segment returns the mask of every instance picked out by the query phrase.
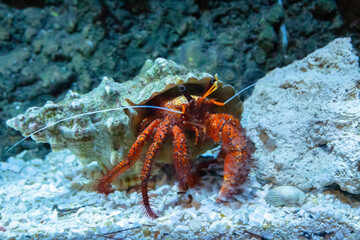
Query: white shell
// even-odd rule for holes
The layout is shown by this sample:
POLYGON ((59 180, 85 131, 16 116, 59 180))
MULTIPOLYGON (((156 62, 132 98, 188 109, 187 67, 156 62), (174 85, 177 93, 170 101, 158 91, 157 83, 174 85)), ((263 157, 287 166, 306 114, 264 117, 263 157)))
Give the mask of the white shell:
POLYGON ((265 199, 267 203, 272 205, 275 206, 285 206, 303 203, 305 199, 305 193, 299 189, 295 187, 291 186, 280 186, 270 190, 265 199))

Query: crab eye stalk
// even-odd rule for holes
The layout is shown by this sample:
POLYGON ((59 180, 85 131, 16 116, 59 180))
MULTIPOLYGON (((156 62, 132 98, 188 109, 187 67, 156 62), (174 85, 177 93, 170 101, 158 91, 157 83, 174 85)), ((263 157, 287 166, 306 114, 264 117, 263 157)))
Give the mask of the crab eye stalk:
POLYGON ((208 90, 215 84, 216 80, 214 77, 212 77, 209 82, 204 91, 202 95, 205 95, 208 90))
POLYGON ((189 102, 193 101, 193 99, 189 93, 184 85, 180 85, 179 84, 178 89, 187 100, 189 102))

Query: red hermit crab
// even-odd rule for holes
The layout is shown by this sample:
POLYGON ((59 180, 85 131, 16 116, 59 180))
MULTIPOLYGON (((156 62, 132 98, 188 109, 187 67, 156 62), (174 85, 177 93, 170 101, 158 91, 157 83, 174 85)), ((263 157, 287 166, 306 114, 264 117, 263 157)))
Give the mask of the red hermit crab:
POLYGON ((169 100, 160 99, 158 105, 163 108, 169 109, 175 111, 169 111, 162 109, 151 109, 151 113, 144 119, 140 125, 140 132, 137 138, 133 144, 126 158, 109 171, 103 178, 98 181, 97 188, 99 192, 107 194, 111 192, 110 183, 119 175, 123 173, 133 166, 140 158, 143 147, 148 141, 152 142, 146 154, 141 174, 141 192, 146 213, 152 218, 156 218, 157 216, 152 209, 149 202, 148 189, 147 185, 150 178, 152 167, 160 147, 164 142, 167 136, 172 136, 173 154, 173 162, 180 189, 185 190, 195 186, 195 177, 192 170, 192 164, 188 154, 188 145, 185 131, 188 131, 195 135, 195 146, 203 141, 208 140, 221 144, 221 150, 219 157, 224 158, 224 180, 217 201, 229 197, 236 186, 244 182, 249 172, 248 165, 250 159, 250 155, 244 131, 241 126, 239 120, 232 115, 219 112, 215 110, 225 104, 207 97, 217 89, 218 85, 218 80, 216 75, 210 81, 202 96, 195 96, 190 94, 183 84, 178 87, 182 95, 169 100))
POLYGON ((172 158, 180 189, 185 190, 195 185, 196 180, 192 166, 191 159, 209 149, 209 145, 222 144, 218 160, 224 160, 224 180, 218 200, 231 196, 236 185, 240 185, 247 176, 250 156, 244 133, 238 119, 242 110, 238 100, 231 100, 236 96, 232 87, 221 83, 216 76, 191 70, 170 60, 159 58, 154 61, 147 60, 139 74, 132 80, 120 84, 105 76, 99 86, 85 95, 70 90, 64 99, 57 103, 49 101, 42 107, 33 107, 6 122, 11 127, 20 131, 26 137, 14 145, 11 149, 29 137, 38 142, 48 142, 54 151, 69 149, 86 166, 96 161, 97 165, 108 174, 98 181, 96 190, 103 193, 111 192, 110 184, 114 181, 116 189, 123 190, 138 184, 138 175, 141 170, 140 183, 145 209, 150 217, 155 218, 157 214, 150 208, 147 186, 151 172, 156 172, 156 164, 169 163, 170 157, 165 155, 170 151, 159 151, 160 146, 173 149, 172 158), (143 159, 141 152, 150 143, 143 165, 139 159, 143 159), (120 175, 119 179, 113 180, 120 175))

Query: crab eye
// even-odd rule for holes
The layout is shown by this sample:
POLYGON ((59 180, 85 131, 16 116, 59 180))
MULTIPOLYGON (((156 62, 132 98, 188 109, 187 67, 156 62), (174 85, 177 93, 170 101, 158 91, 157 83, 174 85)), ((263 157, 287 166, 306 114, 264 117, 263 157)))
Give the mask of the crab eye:
POLYGON ((183 85, 179 85, 178 88, 178 90, 182 93, 186 91, 186 87, 183 85))

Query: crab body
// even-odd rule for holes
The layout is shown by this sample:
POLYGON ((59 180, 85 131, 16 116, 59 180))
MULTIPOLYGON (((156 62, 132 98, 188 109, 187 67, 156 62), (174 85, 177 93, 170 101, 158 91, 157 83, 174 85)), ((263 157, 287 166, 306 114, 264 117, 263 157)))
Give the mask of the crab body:
POLYGON ((152 218, 158 217, 151 208, 149 201, 147 184, 150 178, 151 170, 155 160, 156 155, 167 136, 171 136, 173 148, 173 155, 172 159, 180 189, 185 190, 195 186, 196 182, 196 178, 192 166, 188 151, 188 143, 185 132, 195 135, 195 146, 205 141, 211 141, 217 143, 221 143, 221 150, 219 157, 224 159, 224 180, 217 201, 220 201, 230 196, 235 188, 235 186, 244 182, 249 171, 250 153, 247 144, 245 135, 238 119, 231 115, 214 111, 220 106, 225 105, 213 99, 206 98, 217 88, 217 78, 213 79, 209 84, 208 88, 202 96, 194 96, 187 93, 184 86, 182 92, 183 95, 167 101, 163 101, 158 105, 178 112, 173 112, 155 109, 144 119, 140 125, 140 133, 130 150, 127 157, 107 173, 98 183, 97 190, 102 193, 108 193, 113 192, 109 185, 117 176, 123 173, 135 164, 140 157, 142 149, 146 142, 152 141, 145 157, 141 174, 141 190, 146 213, 152 218))

